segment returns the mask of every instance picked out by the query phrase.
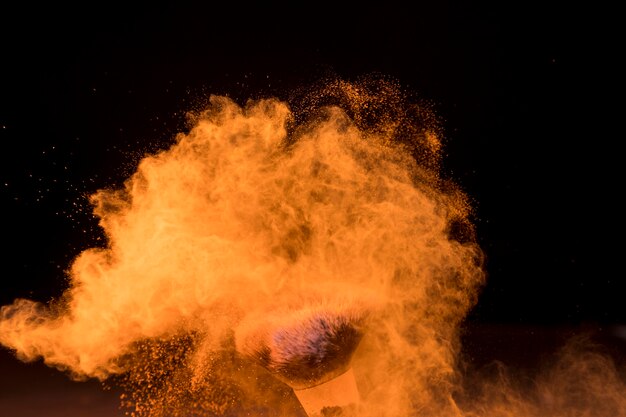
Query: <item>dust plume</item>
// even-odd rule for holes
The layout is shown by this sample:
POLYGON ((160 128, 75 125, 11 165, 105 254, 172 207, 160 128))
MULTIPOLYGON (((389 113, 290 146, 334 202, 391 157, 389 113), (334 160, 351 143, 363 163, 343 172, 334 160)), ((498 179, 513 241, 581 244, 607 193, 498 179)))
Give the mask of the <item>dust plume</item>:
POLYGON ((121 189, 103 189, 90 198, 108 240, 108 247, 86 250, 75 259, 69 271, 70 285, 62 299, 46 304, 20 299, 0 311, 0 342, 26 361, 40 359, 79 378, 111 379, 129 388, 121 401, 133 416, 305 416, 291 388, 323 380, 323 374, 304 377, 288 366, 315 358, 329 358, 342 370, 351 365, 360 392, 359 417, 498 415, 472 404, 462 407, 454 397, 460 388, 458 371, 459 325, 476 300, 484 279, 482 253, 475 240, 468 198, 451 182, 440 176, 441 141, 440 126, 428 106, 408 103, 400 88, 392 82, 371 80, 358 83, 335 81, 289 104, 277 99, 252 100, 242 106, 223 96, 211 96, 206 109, 193 114, 190 131, 178 135, 172 148, 145 157, 121 189), (348 340, 354 356, 338 355, 334 343, 321 344, 316 334, 323 333, 326 341, 348 340))
POLYGON ((611 355, 603 346, 594 341, 590 335, 581 333, 570 338, 558 351, 553 353, 545 359, 538 370, 522 372, 506 367, 503 363, 496 362, 467 376, 464 382, 465 392, 457 398, 464 408, 464 417, 541 417, 545 416, 558 417, 595 417, 626 416, 626 378, 625 370, 618 367, 611 355))

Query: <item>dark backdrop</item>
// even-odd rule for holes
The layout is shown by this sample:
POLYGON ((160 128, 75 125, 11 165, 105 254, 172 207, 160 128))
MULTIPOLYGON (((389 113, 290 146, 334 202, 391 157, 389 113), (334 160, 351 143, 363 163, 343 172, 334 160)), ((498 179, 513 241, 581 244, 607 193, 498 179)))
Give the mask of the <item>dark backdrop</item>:
MULTIPOLYGON (((623 48, 618 39, 617 10, 553 2, 415 2, 410 7, 389 1, 348 5, 337 2, 303 2, 298 6, 264 2, 226 6, 208 2, 116 6, 108 2, 74 6, 24 4, 0 7, 0 306, 20 296, 43 301, 59 296, 67 285, 63 271, 83 249, 102 244, 100 232, 84 197, 100 188, 122 184, 145 153, 168 147, 175 133, 185 129, 185 112, 202 105, 208 94, 226 94, 239 101, 271 95, 285 98, 291 91, 332 73, 350 80, 375 72, 396 78, 408 90, 433 103, 445 126, 444 172, 460 184, 475 202, 477 232, 487 257, 488 282, 468 320, 464 338, 466 355, 477 363, 506 358, 519 364, 531 362, 580 328, 591 328, 626 354, 624 297, 626 284, 622 266, 621 159, 621 70, 617 65, 623 48)), ((0 349, 0 415, 41 416, 119 416, 117 392, 104 393, 95 382, 79 384, 40 364, 23 365, 0 349)))
POLYGON ((185 129, 185 112, 200 105, 209 93, 227 94, 238 100, 271 95, 282 96, 331 72, 350 80, 375 71, 395 78, 415 94, 434 103, 444 121, 446 154, 444 169, 475 200, 479 238, 487 256, 488 283, 469 319, 478 323, 553 324, 614 324, 626 321, 622 298, 626 289, 622 265, 618 130, 611 126, 619 114, 617 54, 610 17, 617 12, 548 2, 535 5, 525 2, 491 5, 473 2, 432 2, 403 6, 392 2, 346 5, 310 1, 298 6, 263 3, 214 7, 210 2, 157 6, 28 6, 2 12, 1 38, 0 115, 1 305, 21 296, 43 301, 59 295, 66 286, 63 271, 81 250, 99 244, 100 233, 84 197, 101 187, 119 184, 133 171, 142 154, 169 146, 175 133, 185 129))

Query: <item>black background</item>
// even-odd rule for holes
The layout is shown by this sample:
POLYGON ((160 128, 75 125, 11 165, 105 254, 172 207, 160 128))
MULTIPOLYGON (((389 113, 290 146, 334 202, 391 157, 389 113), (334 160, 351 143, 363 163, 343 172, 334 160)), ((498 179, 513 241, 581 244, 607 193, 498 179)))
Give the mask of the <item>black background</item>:
POLYGON ((393 77, 416 95, 434 103, 445 129, 444 172, 462 186, 476 204, 478 234, 487 257, 488 283, 468 321, 480 323, 549 325, 618 324, 626 320, 623 298, 626 290, 622 260, 619 152, 620 130, 612 126, 619 118, 618 67, 620 49, 611 22, 617 11, 553 3, 503 2, 499 5, 464 2, 346 4, 311 2, 294 5, 233 3, 230 7, 207 2, 118 7, 108 3, 87 6, 29 5, 2 12, 0 83, 0 198, 2 246, 0 303, 7 304, 19 296, 44 301, 61 294, 66 285, 64 270, 81 250, 101 243, 100 232, 84 197, 99 188, 122 184, 143 154, 168 147, 175 133, 186 129, 185 112, 200 107, 209 94, 226 94, 243 103, 246 99, 270 96, 287 97, 289 92, 331 73, 350 80, 374 72, 393 77))
MULTIPOLYGON (((1 6, 0 27, 0 306, 20 296, 44 302, 60 295, 67 286, 64 271, 82 250, 104 242, 85 197, 98 189, 122 184, 145 153, 169 147, 176 132, 187 130, 185 112, 200 108, 209 94, 226 94, 239 101, 267 96, 288 97, 290 92, 330 74, 350 80, 375 72, 397 79, 406 89, 434 104, 445 125, 444 173, 459 183, 475 203, 478 236, 486 255, 488 282, 466 323, 465 351, 476 362, 506 358, 519 364, 534 360, 580 327, 602 332, 626 354, 624 297, 626 286, 622 262, 621 157, 621 71, 617 66, 623 49, 618 38, 617 10, 555 2, 414 2, 409 6, 387 1, 370 3, 304 2, 295 6, 268 2, 220 4, 210 2, 118 5, 102 3, 1 6)), ((119 416, 117 393, 104 394, 97 384, 74 384, 65 376, 40 364, 23 365, 3 350, 0 363, 0 416, 119 416)))

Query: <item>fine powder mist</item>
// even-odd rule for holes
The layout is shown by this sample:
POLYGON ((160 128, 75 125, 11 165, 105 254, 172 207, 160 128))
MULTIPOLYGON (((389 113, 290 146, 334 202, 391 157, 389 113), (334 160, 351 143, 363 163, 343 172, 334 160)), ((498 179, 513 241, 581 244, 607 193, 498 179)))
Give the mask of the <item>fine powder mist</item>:
POLYGON ((585 404, 567 402, 572 390, 556 390, 549 405, 540 394, 556 384, 551 380, 529 396, 514 391, 495 393, 495 381, 479 382, 494 395, 464 396, 458 368, 460 324, 475 303, 485 279, 482 251, 476 243, 471 208, 463 191, 440 175, 441 127, 427 105, 408 102, 396 84, 378 79, 354 83, 335 80, 290 103, 273 98, 248 101, 243 107, 227 97, 211 96, 206 107, 190 116, 191 127, 168 149, 145 157, 122 188, 98 190, 90 199, 107 239, 107 247, 84 250, 68 269, 69 286, 61 299, 46 304, 20 299, 0 311, 0 342, 26 361, 40 359, 78 379, 94 377, 124 387, 121 404, 132 417, 203 416, 306 416, 292 389, 312 386, 351 368, 360 400, 350 412, 361 417, 456 416, 606 416, 592 412, 600 403, 615 416, 626 416, 624 385, 606 358, 599 358, 598 367, 562 370, 563 374, 602 376, 607 391, 601 399, 592 389, 585 404), (571 413, 573 407, 590 413, 571 413))

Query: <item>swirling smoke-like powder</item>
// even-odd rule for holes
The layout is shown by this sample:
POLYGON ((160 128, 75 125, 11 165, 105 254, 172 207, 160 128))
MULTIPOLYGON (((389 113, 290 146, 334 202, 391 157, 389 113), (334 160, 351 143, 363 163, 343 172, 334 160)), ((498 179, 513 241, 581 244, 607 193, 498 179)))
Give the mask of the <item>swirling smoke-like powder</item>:
POLYGON ((95 212, 108 239, 108 247, 83 251, 74 261, 69 272, 70 284, 62 300, 46 305, 22 299, 1 309, 0 342, 26 361, 41 358, 49 365, 70 371, 75 377, 121 378, 134 387, 123 399, 135 416, 220 415, 301 415, 288 389, 257 365, 237 355, 235 336, 241 326, 263 329, 270 316, 296 322, 307 311, 367 313, 367 328, 352 363, 362 397, 362 416, 458 415, 453 396, 459 324, 473 304, 484 278, 479 247, 474 243, 467 202, 460 190, 440 178, 438 171, 441 145, 431 113, 424 107, 406 106, 398 89, 387 83, 364 85, 336 82, 293 107, 273 98, 251 101, 242 107, 226 97, 211 96, 207 109, 195 115, 195 125, 169 149, 144 158, 122 189, 101 190, 92 196, 95 212))

